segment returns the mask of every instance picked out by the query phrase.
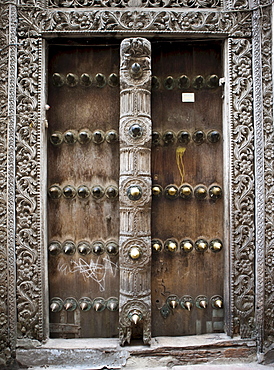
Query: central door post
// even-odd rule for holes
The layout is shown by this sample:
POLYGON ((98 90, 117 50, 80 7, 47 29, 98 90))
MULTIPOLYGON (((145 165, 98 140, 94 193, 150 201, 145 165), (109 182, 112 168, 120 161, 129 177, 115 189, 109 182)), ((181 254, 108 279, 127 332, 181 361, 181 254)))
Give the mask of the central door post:
POLYGON ((151 92, 151 46, 149 41, 143 38, 130 38, 122 41, 121 46, 120 85, 120 179, 119 185, 120 203, 120 250, 119 255, 120 279, 119 335, 121 346, 130 341, 133 333, 143 332, 143 340, 145 344, 150 343, 151 335, 151 210, 151 112, 150 108, 151 92))

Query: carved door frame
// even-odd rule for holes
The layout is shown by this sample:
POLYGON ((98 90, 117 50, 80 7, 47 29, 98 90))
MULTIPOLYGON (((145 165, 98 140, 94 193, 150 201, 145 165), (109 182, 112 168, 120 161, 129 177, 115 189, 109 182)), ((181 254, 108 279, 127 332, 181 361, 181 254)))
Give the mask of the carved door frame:
POLYGON ((17 344, 23 339, 43 341, 48 339, 48 304, 46 218, 46 170, 45 166, 46 96, 46 40, 55 37, 90 37, 115 35, 121 39, 131 35, 149 38, 155 36, 171 38, 216 38, 224 40, 225 99, 224 110, 224 123, 226 139, 224 145, 226 175, 224 179, 226 198, 226 235, 231 249, 227 254, 225 293, 226 309, 226 333, 230 336, 239 333, 242 338, 257 338, 259 354, 270 344, 273 330, 268 323, 274 315, 273 301, 274 289, 271 279, 273 242, 272 237, 274 232, 272 202, 273 177, 271 143, 273 137, 272 114, 271 49, 271 9, 264 0, 252 4, 253 10, 249 9, 248 2, 244 0, 230 1, 203 10, 198 1, 193 8, 174 8, 172 1, 167 8, 160 4, 147 3, 132 10, 124 2, 118 7, 111 7, 109 2, 103 3, 97 8, 87 3, 85 8, 78 8, 77 3, 71 2, 59 9, 52 3, 46 5, 42 0, 22 1, 17 5, 11 1, 1 3, 2 20, 0 24, 3 33, 1 37, 4 69, 8 78, 3 80, 4 89, 0 93, 6 103, 1 124, 3 139, 7 141, 7 148, 2 150, 6 186, 1 200, 3 204, 2 230, 8 229, 7 235, 3 234, 2 254, 8 263, 2 268, 1 282, 4 298, 8 304, 1 308, 3 320, 1 345, 10 348, 13 353, 17 344))

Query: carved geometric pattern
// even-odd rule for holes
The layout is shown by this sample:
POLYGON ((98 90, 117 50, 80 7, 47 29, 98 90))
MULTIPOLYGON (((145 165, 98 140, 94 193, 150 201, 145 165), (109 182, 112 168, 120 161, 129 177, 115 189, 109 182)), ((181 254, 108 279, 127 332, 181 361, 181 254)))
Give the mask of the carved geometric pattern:
POLYGON ((144 343, 148 343, 151 337, 150 330, 151 323, 150 310, 150 289, 151 269, 150 265, 151 257, 151 235, 150 222, 151 200, 151 178, 147 175, 150 170, 150 150, 145 150, 150 148, 151 131, 150 108, 150 102, 146 99, 150 92, 150 84, 151 69, 150 65, 151 47, 148 40, 141 38, 129 38, 122 41, 120 49, 121 58, 120 63, 120 87, 123 98, 119 101, 121 106, 120 127, 121 142, 120 147, 121 152, 120 161, 120 182, 119 186, 121 219, 120 226, 120 250, 119 254, 120 278, 119 320, 120 320, 119 334, 121 346, 130 341, 133 325, 142 326, 144 343), (139 224, 146 233, 146 237, 136 237, 139 224), (129 194, 131 189, 137 190, 137 196, 129 194), (134 173, 128 172, 131 167, 134 173), (135 316, 129 313, 135 311, 135 316), (131 298, 135 299, 133 304, 131 298), (125 154, 128 154, 125 161, 125 154), (143 160, 145 154, 146 161, 143 160), (135 254, 130 254, 133 250, 135 254), (147 223, 146 227, 142 226, 147 223))
POLYGON ((232 173, 231 196, 232 200, 231 207, 231 226, 232 230, 231 251, 231 265, 233 269, 232 276, 232 295, 234 310, 234 332, 240 331, 241 337, 252 337, 254 328, 254 294, 255 290, 254 279, 254 260, 255 238, 254 213, 254 144, 252 93, 252 56, 251 41, 246 39, 230 39, 231 53, 231 80, 230 84, 232 92, 231 106, 232 128, 232 143, 231 153, 233 153, 232 162, 232 173))

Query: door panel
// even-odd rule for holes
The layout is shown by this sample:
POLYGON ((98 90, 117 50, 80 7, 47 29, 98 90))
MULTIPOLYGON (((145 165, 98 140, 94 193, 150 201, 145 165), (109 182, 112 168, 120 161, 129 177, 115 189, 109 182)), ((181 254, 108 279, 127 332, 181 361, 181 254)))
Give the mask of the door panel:
POLYGON ((119 294, 118 247, 119 221, 118 189, 119 173, 119 145, 117 141, 119 117, 119 86, 117 77, 119 73, 119 47, 94 45, 73 47, 69 46, 56 45, 49 48, 49 105, 48 186, 49 273, 51 308, 50 320, 51 324, 51 337, 110 337, 118 335, 118 306, 117 301, 119 294))
POLYGON ((223 309, 213 308, 211 302, 213 296, 213 304, 223 293, 223 250, 218 251, 223 241, 223 196, 219 194, 222 188, 222 91, 218 84, 218 79, 213 75, 222 76, 221 59, 221 45, 217 43, 204 44, 168 43, 154 44, 152 55, 152 71, 154 75, 152 89, 152 120, 153 124, 152 173, 153 188, 152 219, 153 258, 152 267, 152 335, 177 335, 198 334, 216 331, 223 331, 223 309), (207 302, 207 308, 198 308, 195 303, 196 297, 207 302), (206 244, 197 243, 197 250, 194 243, 200 240, 215 246, 215 250, 207 248, 206 244), (185 304, 189 300, 192 306, 189 311, 185 304), (195 188, 200 187, 204 188, 196 193, 195 188), (182 101, 191 99, 195 102, 182 101))

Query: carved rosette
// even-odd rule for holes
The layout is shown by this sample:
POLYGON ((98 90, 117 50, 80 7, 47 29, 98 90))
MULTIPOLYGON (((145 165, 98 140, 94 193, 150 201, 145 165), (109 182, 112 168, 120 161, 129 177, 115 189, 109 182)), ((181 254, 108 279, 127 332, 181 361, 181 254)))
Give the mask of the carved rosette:
POLYGON ((120 146, 120 210, 121 217, 120 224, 120 323, 119 334, 121 346, 130 341, 134 326, 140 327, 143 332, 143 343, 149 343, 151 336, 150 330, 151 322, 151 298, 150 291, 151 269, 150 265, 151 257, 151 234, 150 222, 151 200, 150 155, 151 131, 150 108, 150 86, 151 68, 150 64, 151 48, 148 40, 141 38, 132 38, 123 40, 121 48, 120 87, 121 85, 120 146))
POLYGON ((232 173, 231 196, 232 200, 231 219, 232 234, 231 247, 232 279, 232 298, 234 313, 234 332, 240 332, 241 337, 245 338, 249 338, 253 336, 254 328, 254 304, 255 300, 254 267, 255 236, 254 213, 254 138, 253 115, 252 58, 252 45, 250 40, 246 39, 230 39, 231 55, 232 60, 230 61, 231 71, 231 106, 232 128, 231 147, 232 159, 232 173))

